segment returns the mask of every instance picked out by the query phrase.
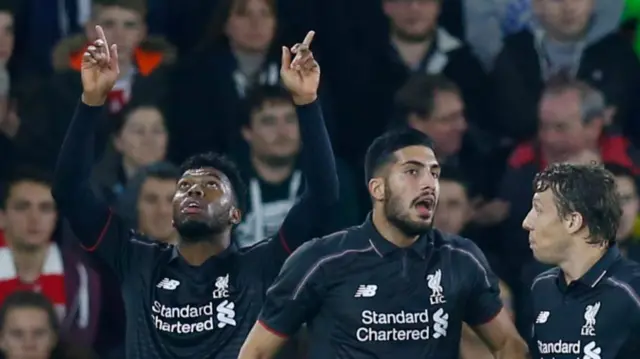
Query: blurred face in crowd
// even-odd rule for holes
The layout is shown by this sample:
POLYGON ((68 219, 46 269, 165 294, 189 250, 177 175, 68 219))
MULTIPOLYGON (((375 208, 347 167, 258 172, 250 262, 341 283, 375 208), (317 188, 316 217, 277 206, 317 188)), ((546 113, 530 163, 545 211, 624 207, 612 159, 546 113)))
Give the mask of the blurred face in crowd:
POLYGON ((40 308, 32 307, 20 307, 11 309, 7 312, 0 339, 0 346, 7 359, 48 359, 56 344, 57 338, 53 329, 51 326, 50 319, 46 311, 40 308))
POLYGON ((546 94, 542 96, 539 111, 539 128, 538 137, 543 153, 549 162, 562 162, 574 157, 585 150, 594 148, 601 133, 602 122, 596 119, 586 124, 582 120, 581 103, 577 90, 568 90, 558 94, 546 94))
POLYGON ((634 224, 640 209, 638 195, 635 182, 633 178, 626 176, 616 176, 615 179, 617 187, 617 191, 622 205, 622 215, 616 238, 618 240, 624 241, 630 237, 633 231, 634 224))
POLYGON ((272 0, 233 0, 233 4, 230 15, 225 26, 225 34, 228 37, 232 47, 241 50, 251 52, 264 52, 268 50, 274 37, 276 28, 276 20, 272 0))
MULTIPOLYGON (((132 58, 134 50, 139 46, 146 36, 146 26, 140 13, 132 9, 116 6, 99 6, 96 10, 96 14, 95 23, 102 26, 108 42, 117 44, 120 59, 128 61, 132 58)), ((92 24, 88 25, 87 32, 95 38, 95 31, 92 24)))
POLYGON ((534 0, 534 7, 538 7, 537 11, 541 17, 542 22, 550 35, 561 41, 568 41, 575 40, 581 37, 588 28, 589 22, 593 13, 595 0, 534 0))
POLYGON ((551 188, 541 192, 535 193, 533 197, 532 207, 523 222, 523 228, 529 232, 529 241, 534 257, 539 261, 543 263, 557 265, 562 260, 573 242, 567 227, 567 221, 560 217, 556 205, 556 200, 551 188))
POLYGON ((171 243, 176 238, 176 232, 171 223, 173 214, 172 209, 172 202, 176 189, 176 181, 173 179, 167 179, 148 177, 143 184, 138 199, 137 207, 138 211, 138 220, 139 230, 153 238, 161 241, 171 243))
POLYGON ((374 208, 383 212, 390 223, 409 236, 418 235, 432 227, 437 202, 440 190, 439 179, 440 167, 432 149, 424 146, 409 146, 394 152, 395 161, 386 168, 384 177, 377 177, 372 179, 369 184, 369 191, 375 201, 374 208))
POLYGON ((297 155, 300 149, 301 144, 298 120, 293 104, 289 100, 266 101, 262 107, 251 114, 250 125, 243 128, 242 133, 243 137, 249 145, 253 155, 265 162, 274 166, 283 165, 288 165, 297 155))
POLYGON ((463 184, 456 181, 448 180, 440 180, 440 195, 435 216, 435 226, 442 231, 453 234, 458 234, 463 230, 469 219, 471 209, 468 198, 466 189, 463 184))
POLYGON ((393 33, 402 40, 409 42, 422 42, 429 39, 437 27, 437 22, 440 12, 440 0, 383 0, 383 10, 386 16, 390 18, 393 33))
POLYGON ((123 156, 125 162, 135 167, 145 166, 164 159, 166 154, 168 138, 167 130, 165 126, 162 114, 155 107, 140 107, 129 114, 121 131, 115 140, 115 147, 123 156))
POLYGON ((51 188, 47 185, 29 181, 22 181, 14 184, 10 187, 6 203, 5 210, 0 211, 0 223, 4 229, 5 235, 9 243, 17 249, 28 250, 34 250, 48 243, 55 229, 57 217, 56 209, 54 200, 51 194, 51 188))
POLYGON ((12 54, 14 46, 14 18, 12 14, 7 12, 0 12, 0 64, 6 64, 12 54))
POLYGON ((186 171, 178 182, 176 192, 173 198, 173 222, 183 241, 190 242, 209 241, 211 235, 229 230, 231 226, 240 222, 242 213, 235 207, 235 196, 231 182, 223 172, 214 168, 206 167, 186 171))
POLYGON ((434 107, 433 112, 429 118, 423 118, 416 115, 410 115, 409 120, 409 125, 414 128, 428 135, 434 142, 438 155, 446 157, 457 154, 461 148, 464 135, 467 129, 467 123, 464 114, 464 104, 460 96, 456 92, 444 91, 438 91, 434 98, 434 107))

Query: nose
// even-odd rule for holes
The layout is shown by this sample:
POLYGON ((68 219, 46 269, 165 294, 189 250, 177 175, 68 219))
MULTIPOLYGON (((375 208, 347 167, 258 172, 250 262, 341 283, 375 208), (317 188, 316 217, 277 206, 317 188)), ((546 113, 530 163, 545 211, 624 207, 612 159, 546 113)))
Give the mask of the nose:
POLYGON ((189 197, 203 197, 204 195, 204 193, 200 185, 196 184, 192 186, 187 193, 189 197))
POLYGON ((531 218, 532 212, 530 211, 525 218, 522 223, 522 228, 527 231, 532 231, 533 229, 531 222, 532 221, 531 218))

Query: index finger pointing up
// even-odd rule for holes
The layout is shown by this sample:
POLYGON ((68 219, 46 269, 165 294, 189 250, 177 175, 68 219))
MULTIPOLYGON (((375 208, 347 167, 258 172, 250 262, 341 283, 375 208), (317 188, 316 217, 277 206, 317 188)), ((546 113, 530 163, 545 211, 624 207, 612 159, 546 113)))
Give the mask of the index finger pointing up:
POLYGON ((302 43, 302 45, 308 47, 310 46, 315 34, 315 32, 313 31, 309 31, 305 37, 302 43))
POLYGON ((108 59, 110 55, 109 51, 110 51, 109 45, 107 41, 106 36, 101 26, 97 25, 95 28, 99 40, 101 40, 103 44, 103 48, 107 56, 108 59))

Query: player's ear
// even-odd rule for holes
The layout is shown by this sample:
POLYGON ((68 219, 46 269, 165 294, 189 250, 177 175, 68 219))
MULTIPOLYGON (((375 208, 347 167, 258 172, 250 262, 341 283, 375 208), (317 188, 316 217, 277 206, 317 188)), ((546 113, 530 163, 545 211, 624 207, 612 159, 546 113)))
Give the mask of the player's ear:
POLYGON ((568 215, 566 220, 565 221, 565 225, 566 229, 569 234, 574 234, 581 230, 583 227, 583 223, 584 223, 582 215, 576 212, 573 212, 568 215))
POLYGON ((241 221, 242 215, 241 210, 234 206, 230 209, 230 222, 232 225, 236 225, 240 223, 241 221))
POLYGON ((379 177, 375 177, 368 181, 368 189, 371 197, 376 201, 384 201, 385 197, 385 182, 384 178, 379 177))

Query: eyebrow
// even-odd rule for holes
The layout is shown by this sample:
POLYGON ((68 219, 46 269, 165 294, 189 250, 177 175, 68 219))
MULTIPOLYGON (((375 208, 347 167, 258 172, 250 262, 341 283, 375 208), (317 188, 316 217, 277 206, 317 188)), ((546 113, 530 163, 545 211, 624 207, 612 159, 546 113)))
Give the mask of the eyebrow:
POLYGON ((430 165, 424 163, 419 161, 413 160, 409 160, 404 162, 400 165, 405 166, 412 165, 420 167, 429 167, 433 169, 439 169, 440 167, 441 166, 437 163, 434 163, 430 165))

